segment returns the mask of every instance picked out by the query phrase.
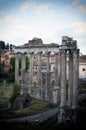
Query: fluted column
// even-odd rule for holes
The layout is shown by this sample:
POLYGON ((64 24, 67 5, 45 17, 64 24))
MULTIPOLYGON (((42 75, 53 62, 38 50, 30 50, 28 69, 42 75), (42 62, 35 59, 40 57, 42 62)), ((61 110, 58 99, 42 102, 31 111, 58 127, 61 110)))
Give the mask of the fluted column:
POLYGON ((66 99, 67 101, 66 96, 66 91, 67 93, 66 88, 66 51, 67 50, 63 49, 61 51, 61 102, 60 106, 63 107, 66 105, 66 99))
POLYGON ((15 58, 15 82, 18 83, 19 83, 19 64, 18 53, 16 53, 15 58))
POLYGON ((30 88, 32 86, 33 78, 33 52, 31 52, 30 54, 29 52, 30 58, 30 63, 29 74, 29 78, 30 88))
POLYGON ((73 98, 72 107, 75 108, 77 107, 78 103, 78 94, 79 90, 78 86, 79 72, 79 50, 77 49, 78 50, 74 50, 73 53, 73 98))
POLYGON ((26 60, 25 53, 23 53, 22 56, 22 71, 21 69, 22 81, 20 82, 25 83, 25 74, 26 64, 26 60))
POLYGON ((37 72, 38 78, 38 87, 42 88, 41 87, 41 52, 38 52, 38 74, 37 72))

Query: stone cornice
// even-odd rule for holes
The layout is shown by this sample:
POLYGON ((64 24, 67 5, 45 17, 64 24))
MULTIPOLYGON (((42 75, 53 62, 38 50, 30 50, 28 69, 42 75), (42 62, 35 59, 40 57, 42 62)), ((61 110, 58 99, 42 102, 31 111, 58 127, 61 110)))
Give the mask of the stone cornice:
POLYGON ((57 44, 45 44, 41 45, 32 45, 24 46, 26 45, 22 46, 19 46, 13 47, 13 52, 15 53, 19 53, 17 52, 21 53, 23 53, 27 52, 25 53, 36 52, 56 52, 54 53, 58 52, 59 48, 59 45, 57 44))

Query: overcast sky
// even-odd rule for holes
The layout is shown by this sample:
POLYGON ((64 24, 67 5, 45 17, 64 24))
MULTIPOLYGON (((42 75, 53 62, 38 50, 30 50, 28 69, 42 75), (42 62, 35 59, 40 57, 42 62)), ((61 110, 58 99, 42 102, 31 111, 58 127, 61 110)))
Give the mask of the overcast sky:
POLYGON ((79 49, 80 47, 80 52, 84 54, 86 54, 86 0, 0 0, 0 40, 2 40, 8 43, 16 45, 21 45, 28 42, 28 40, 30 40, 34 38, 32 37, 37 37, 42 39, 44 43, 57 43, 61 44, 61 42, 62 36, 66 35, 72 37, 73 37, 73 39, 77 40, 78 46, 79 49))

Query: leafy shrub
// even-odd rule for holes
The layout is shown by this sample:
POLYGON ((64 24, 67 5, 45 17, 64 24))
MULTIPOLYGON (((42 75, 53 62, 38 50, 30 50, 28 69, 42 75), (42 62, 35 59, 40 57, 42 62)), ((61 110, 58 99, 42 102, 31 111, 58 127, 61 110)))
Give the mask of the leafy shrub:
POLYGON ((10 102, 12 106, 13 104, 13 103, 16 98, 17 97, 18 97, 20 89, 20 85, 18 84, 14 84, 13 93, 11 97, 10 98, 10 102))

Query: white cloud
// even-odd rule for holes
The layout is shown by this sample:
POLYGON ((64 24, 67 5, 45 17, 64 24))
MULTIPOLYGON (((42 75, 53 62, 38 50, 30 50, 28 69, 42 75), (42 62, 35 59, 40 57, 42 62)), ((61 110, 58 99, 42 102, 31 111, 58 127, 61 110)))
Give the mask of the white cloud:
POLYGON ((75 34, 80 36, 81 34, 81 36, 84 35, 86 36, 86 23, 84 22, 77 22, 73 24, 73 29, 74 27, 75 34))
POLYGON ((79 50, 80 48, 80 53, 82 53, 86 55, 86 43, 85 45, 86 37, 85 39, 81 38, 78 38, 77 40, 79 50))
POLYGON ((67 7, 71 8, 69 7, 74 8, 80 12, 80 13, 85 14, 86 12, 86 5, 84 5, 84 3, 82 1, 78 0, 73 0, 72 3, 67 7))
POLYGON ((80 6, 77 8, 79 12, 85 14, 86 12, 86 6, 81 6, 83 5, 80 6))
POLYGON ((23 37, 23 35, 24 37, 26 33, 24 33, 28 31, 28 27, 24 25, 24 21, 21 19, 17 17, 7 16, 6 18, 2 19, 2 22, 0 19, 1 25, 0 24, 1 28, 1 32, 3 33, 0 33, 0 39, 4 39, 6 41, 15 43, 20 40, 20 42, 23 37), (2 24, 3 22, 3 26, 2 24))
POLYGON ((4 15, 6 12, 4 10, 0 10, 0 15, 4 15))
POLYGON ((4 23, 3 19, 0 19, 0 24, 3 24, 4 23))
POLYGON ((73 7, 78 5, 80 2, 80 0, 73 0, 72 4, 71 4, 73 7))
POLYGON ((72 25, 72 30, 71 30, 73 34, 75 40, 76 38, 78 45, 78 46, 80 50, 81 53, 86 54, 86 43, 85 45, 86 37, 86 23, 84 22, 77 22, 72 25))
MULTIPOLYGON (((56 44, 62 38, 58 38, 61 37, 63 35, 67 35, 73 36, 79 43, 82 50, 83 48, 81 44, 82 43, 86 40, 80 41, 80 39, 86 39, 83 37, 86 37, 86 23, 84 22, 75 22, 71 27, 72 22, 69 15, 69 19, 67 19, 65 12, 60 17, 58 10, 59 12, 59 9, 55 10, 51 8, 51 4, 41 3, 37 3, 35 0, 34 2, 30 0, 31 1, 24 2, 20 9, 21 9, 22 12, 27 11, 24 13, 28 13, 25 15, 19 14, 19 17, 14 17, 17 15, 12 15, 7 16, 2 19, 0 19, 0 26, 2 30, 1 30, 0 34, 0 38, 2 38, 2 40, 8 41, 8 42, 16 45, 23 44, 34 37, 38 37, 43 39, 42 40, 46 43, 56 42, 56 44), (28 9, 30 8, 31 9, 30 16, 28 9)), ((74 8, 78 9, 80 12, 85 13, 85 7, 81 5, 79 5, 80 0, 74 0, 72 6, 73 4, 74 8)), ((84 50, 86 50, 85 48, 84 50)))
POLYGON ((14 20, 13 16, 7 16, 5 17, 0 19, 0 24, 9 23, 11 23, 13 20, 14 22, 14 20))
POLYGON ((20 10, 23 12, 27 10, 30 6, 31 4, 27 1, 28 2, 24 2, 22 5, 20 10))
POLYGON ((39 4, 41 5, 36 5, 36 13, 39 15, 43 14, 41 13, 46 13, 47 10, 48 12, 49 5, 47 4, 39 4))
POLYGON ((30 7, 36 14, 40 15, 44 13, 46 13, 46 10, 47 12, 49 8, 49 4, 43 3, 38 3, 37 1, 33 0, 28 0, 24 2, 20 8, 21 11, 23 12, 29 9, 30 7))

